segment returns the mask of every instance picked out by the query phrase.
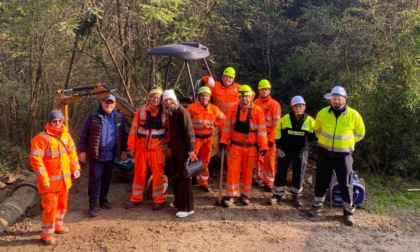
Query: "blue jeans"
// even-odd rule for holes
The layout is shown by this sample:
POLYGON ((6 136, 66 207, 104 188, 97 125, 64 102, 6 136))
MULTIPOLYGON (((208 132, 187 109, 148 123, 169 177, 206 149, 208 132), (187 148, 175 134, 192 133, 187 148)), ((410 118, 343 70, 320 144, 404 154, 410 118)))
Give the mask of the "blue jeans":
POLYGON ((89 179, 88 190, 89 204, 96 204, 99 195, 100 199, 106 198, 109 191, 111 180, 113 164, 114 164, 113 160, 109 161, 98 161, 91 159, 89 161, 89 179))

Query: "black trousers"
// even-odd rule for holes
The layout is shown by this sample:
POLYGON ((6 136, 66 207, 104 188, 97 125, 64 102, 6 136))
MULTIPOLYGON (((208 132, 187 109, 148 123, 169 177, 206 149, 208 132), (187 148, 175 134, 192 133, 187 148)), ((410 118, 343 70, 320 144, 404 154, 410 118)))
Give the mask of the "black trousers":
POLYGON ((89 204, 96 204, 99 194, 99 198, 106 198, 108 194, 110 187, 113 167, 114 163, 113 160, 109 161, 97 161, 93 159, 89 159, 89 175, 88 190, 89 204))
POLYGON ((329 152, 319 146, 318 151, 318 160, 316 174, 316 180, 314 198, 313 207, 320 208, 325 199, 326 194, 332 178, 333 171, 335 171, 338 183, 342 196, 344 211, 344 215, 350 215, 354 212, 355 208, 353 204, 353 168, 352 170, 353 160, 351 154, 345 155, 340 153, 329 152))
POLYGON ((300 152, 286 152, 284 157, 278 158, 277 163, 277 170, 275 179, 274 184, 274 194, 279 196, 283 196, 286 183, 288 169, 291 163, 292 165, 292 177, 291 192, 294 199, 298 199, 302 194, 304 178, 306 171, 307 167, 308 151, 304 151, 300 152))

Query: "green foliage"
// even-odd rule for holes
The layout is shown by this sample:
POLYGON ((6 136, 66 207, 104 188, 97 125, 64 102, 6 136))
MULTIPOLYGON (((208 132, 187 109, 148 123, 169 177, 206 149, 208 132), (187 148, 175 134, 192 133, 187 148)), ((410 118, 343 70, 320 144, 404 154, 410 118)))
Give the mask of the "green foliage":
POLYGON ((365 208, 379 214, 388 215, 398 214, 402 212, 417 214, 420 214, 420 201, 419 192, 408 192, 407 189, 413 189, 420 188, 420 181, 409 181, 396 176, 391 177, 375 176, 368 176, 364 178, 365 184, 366 182, 367 199, 364 205, 365 208))
POLYGON ((6 173, 11 173, 15 174, 20 172, 20 170, 31 169, 29 163, 29 159, 28 150, 22 149, 18 146, 6 141, 0 139, 0 175, 6 173))

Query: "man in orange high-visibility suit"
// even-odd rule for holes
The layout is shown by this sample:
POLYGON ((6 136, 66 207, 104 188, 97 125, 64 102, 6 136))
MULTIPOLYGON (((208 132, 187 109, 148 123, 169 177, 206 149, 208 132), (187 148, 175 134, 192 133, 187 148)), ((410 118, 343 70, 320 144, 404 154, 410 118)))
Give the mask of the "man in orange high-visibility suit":
POLYGON ((242 85, 239 90, 240 102, 228 110, 221 140, 219 146, 222 151, 229 145, 228 164, 226 190, 226 199, 222 202, 223 206, 228 207, 232 206, 236 198, 240 197, 242 205, 248 205, 250 201, 252 185, 252 173, 258 155, 263 156, 267 153, 268 148, 267 144, 266 127, 263 110, 251 102, 252 90, 248 85, 242 85))
POLYGON ((257 161, 257 178, 254 182, 254 185, 264 186, 265 190, 272 193, 273 184, 275 176, 276 167, 275 164, 276 157, 275 134, 275 130, 278 123, 281 117, 281 108, 280 104, 271 97, 271 85, 269 81, 263 78, 259 83, 258 87, 259 91, 259 97, 254 101, 255 105, 259 106, 264 112, 267 129, 267 137, 269 149, 267 153, 264 157, 259 157, 257 161))
POLYGON ((224 70, 222 78, 222 82, 215 81, 211 76, 203 76, 200 81, 204 85, 210 87, 212 94, 213 104, 215 105, 226 115, 229 108, 239 102, 238 91, 241 85, 234 82, 235 76, 236 78, 236 73, 235 69, 231 67, 228 67, 224 70))
POLYGON ((210 88, 206 86, 201 86, 198 91, 199 101, 189 105, 187 109, 191 116, 196 142, 195 140, 194 149, 195 155, 201 160, 205 168, 205 170, 199 174, 199 186, 205 191, 210 193, 211 189, 208 184, 209 174, 208 165, 210 161, 212 150, 212 138, 213 130, 215 126, 219 128, 219 132, 222 132, 225 116, 216 105, 210 104, 211 92, 210 88))
POLYGON ((164 91, 158 87, 153 89, 149 93, 149 103, 141 106, 136 113, 131 126, 128 138, 127 148, 129 152, 134 158, 135 167, 134 170, 134 176, 132 188, 132 194, 129 201, 126 204, 126 208, 133 208, 143 201, 146 181, 146 177, 148 172, 148 165, 153 176, 152 196, 154 204, 152 210, 160 210, 165 202, 164 189, 164 180, 165 154, 164 152, 167 147, 166 133, 167 129, 166 115, 163 108, 161 100, 164 91))
POLYGON ((38 181, 38 190, 41 196, 41 200, 43 209, 42 220, 42 231, 40 235, 46 245, 51 245, 56 243, 54 233, 62 234, 67 233, 69 229, 63 226, 63 220, 67 209, 68 191, 72 184, 71 177, 78 178, 80 175, 80 168, 75 145, 67 127, 63 125, 64 117, 59 110, 54 110, 50 112, 44 131, 34 137, 31 141, 31 146, 30 163, 33 170, 36 173, 38 181))

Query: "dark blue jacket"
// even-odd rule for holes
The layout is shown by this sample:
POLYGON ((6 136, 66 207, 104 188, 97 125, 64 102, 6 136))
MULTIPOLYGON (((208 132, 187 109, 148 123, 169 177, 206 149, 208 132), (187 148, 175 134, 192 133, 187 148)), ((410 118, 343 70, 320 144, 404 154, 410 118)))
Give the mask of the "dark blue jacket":
POLYGON ((103 110, 101 104, 97 110, 91 113, 88 117, 83 127, 80 139, 79 152, 87 152, 88 157, 100 161, 108 161, 113 160, 116 156, 120 157, 122 152, 127 150, 127 138, 126 125, 122 114, 114 110, 111 114, 107 115, 103 110))

